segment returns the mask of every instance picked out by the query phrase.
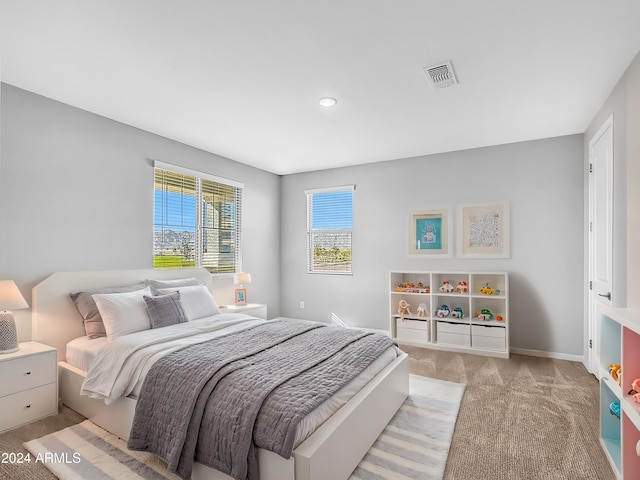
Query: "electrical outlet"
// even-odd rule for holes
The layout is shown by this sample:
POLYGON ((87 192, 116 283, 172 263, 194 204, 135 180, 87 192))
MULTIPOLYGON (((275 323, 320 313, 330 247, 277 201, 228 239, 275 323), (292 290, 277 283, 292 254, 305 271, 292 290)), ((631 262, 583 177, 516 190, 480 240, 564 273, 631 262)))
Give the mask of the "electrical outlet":
POLYGON ((300 301, 299 303, 299 307, 300 309, 304 309, 305 308, 305 304, 304 301, 300 301))

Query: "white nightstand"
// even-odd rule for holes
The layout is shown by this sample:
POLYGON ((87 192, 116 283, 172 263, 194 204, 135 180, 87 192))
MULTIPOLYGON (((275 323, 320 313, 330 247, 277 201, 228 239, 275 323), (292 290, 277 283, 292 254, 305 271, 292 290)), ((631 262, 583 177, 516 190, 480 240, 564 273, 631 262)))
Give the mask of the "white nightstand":
POLYGON ((49 415, 57 414, 58 408, 57 373, 57 352, 55 348, 36 342, 23 342, 17 352, 0 355, 0 382, 3 386, 0 392, 0 432, 22 425, 49 415))
POLYGON ((267 305, 263 304, 251 303, 247 303, 249 304, 239 306, 233 305, 228 305, 219 307, 222 313, 242 313, 263 319, 267 319, 267 305))

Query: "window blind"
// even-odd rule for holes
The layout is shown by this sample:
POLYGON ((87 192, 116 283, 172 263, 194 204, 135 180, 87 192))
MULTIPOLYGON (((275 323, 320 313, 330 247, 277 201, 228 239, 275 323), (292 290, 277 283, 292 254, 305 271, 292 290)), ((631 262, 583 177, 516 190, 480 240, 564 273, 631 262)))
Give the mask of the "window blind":
POLYGON ((203 267, 213 273, 234 273, 241 270, 241 238, 242 184, 178 167, 173 167, 156 161, 154 171, 154 267, 159 268, 184 267, 194 266, 203 267))
POLYGON ((352 274, 352 268, 353 199, 354 185, 309 190, 305 191, 307 199, 307 235, 308 239, 307 260, 307 272, 312 273, 339 274, 352 274))

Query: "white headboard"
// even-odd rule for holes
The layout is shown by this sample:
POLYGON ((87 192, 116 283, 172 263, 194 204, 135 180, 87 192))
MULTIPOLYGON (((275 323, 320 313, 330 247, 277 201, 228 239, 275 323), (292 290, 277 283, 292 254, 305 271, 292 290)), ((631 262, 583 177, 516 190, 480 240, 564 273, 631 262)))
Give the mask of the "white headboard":
POLYGON ((183 269, 154 269, 56 272, 35 286, 32 291, 32 339, 57 348, 58 352, 58 360, 65 360, 66 345, 70 340, 85 335, 82 317, 69 297, 69 293, 79 291, 96 288, 128 285, 137 283, 147 279, 155 279, 162 280, 195 277, 212 291, 212 276, 205 268, 185 268, 183 269))

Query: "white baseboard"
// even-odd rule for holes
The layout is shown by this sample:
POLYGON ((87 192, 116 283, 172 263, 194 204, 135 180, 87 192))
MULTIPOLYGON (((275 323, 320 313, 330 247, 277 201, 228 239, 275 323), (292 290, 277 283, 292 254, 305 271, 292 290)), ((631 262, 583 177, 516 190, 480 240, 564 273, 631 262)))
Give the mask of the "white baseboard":
POLYGON ((585 360, 584 356, 580 355, 575 355, 553 352, 542 351, 529 349, 514 348, 510 348, 510 353, 523 355, 530 356, 550 358, 579 362, 585 364, 585 360))

